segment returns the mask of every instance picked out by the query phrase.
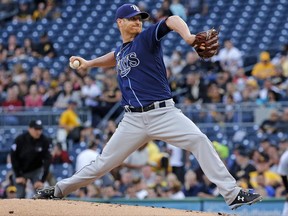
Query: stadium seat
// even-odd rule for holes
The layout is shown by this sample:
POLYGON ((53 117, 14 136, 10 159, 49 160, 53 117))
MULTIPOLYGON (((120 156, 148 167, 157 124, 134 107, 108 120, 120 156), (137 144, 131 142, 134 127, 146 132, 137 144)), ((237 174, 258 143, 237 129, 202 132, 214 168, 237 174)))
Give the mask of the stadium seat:
POLYGON ((54 178, 55 176, 56 181, 59 181, 65 178, 67 178, 73 175, 74 171, 72 164, 64 163, 62 164, 55 164, 51 165, 51 173, 52 171, 54 178))
POLYGON ((10 152, 10 148, 9 150, 5 149, 2 149, 2 137, 0 136, 1 137, 0 140, 0 166, 2 165, 6 165, 7 161, 7 157, 10 152))
POLYGON ((6 178, 8 174, 12 169, 12 168, 11 164, 0 164, 0 183, 4 181, 6 178))

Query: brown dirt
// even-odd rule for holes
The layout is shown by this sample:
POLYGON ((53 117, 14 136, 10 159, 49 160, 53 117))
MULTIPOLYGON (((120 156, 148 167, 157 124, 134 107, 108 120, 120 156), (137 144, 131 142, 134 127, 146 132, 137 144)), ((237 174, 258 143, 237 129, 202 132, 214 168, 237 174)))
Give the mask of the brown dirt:
POLYGON ((224 216, 228 216, 227 214, 202 212, 182 210, 162 208, 139 206, 134 206, 118 204, 109 204, 89 202, 66 200, 44 200, 22 199, 6 199, 4 200, 0 200, 0 215, 3 216, 58 216, 128 216, 195 216, 217 216, 221 215, 224 216))

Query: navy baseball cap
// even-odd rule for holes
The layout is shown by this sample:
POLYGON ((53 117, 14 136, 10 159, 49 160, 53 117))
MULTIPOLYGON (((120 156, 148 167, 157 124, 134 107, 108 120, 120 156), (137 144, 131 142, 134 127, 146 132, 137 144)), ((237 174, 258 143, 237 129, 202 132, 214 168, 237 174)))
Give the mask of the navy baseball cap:
POLYGON ((146 12, 141 12, 139 8, 136 5, 132 4, 124 4, 117 9, 115 19, 117 20, 118 18, 122 19, 123 18, 129 18, 133 17, 137 15, 140 15, 142 19, 147 19, 150 15, 146 12))

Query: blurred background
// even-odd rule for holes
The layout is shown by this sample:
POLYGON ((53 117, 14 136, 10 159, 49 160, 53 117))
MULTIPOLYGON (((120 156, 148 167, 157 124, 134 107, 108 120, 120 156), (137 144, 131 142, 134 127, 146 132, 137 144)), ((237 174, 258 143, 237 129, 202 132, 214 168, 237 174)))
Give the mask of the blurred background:
MULTIPOLYGON (((242 187, 255 189, 268 199, 281 200, 276 203, 281 205, 285 196, 284 188, 276 171, 280 157, 287 148, 288 122, 288 15, 288 1, 284 0, 166 0, 162 1, 150 0, 128 0, 124 3, 134 3, 141 9, 150 13, 150 19, 142 24, 144 29, 171 15, 178 15, 186 21, 193 34, 213 27, 219 30, 220 48, 216 56, 208 60, 199 59, 193 48, 189 46, 175 33, 168 34, 162 41, 167 75, 176 105, 210 138, 223 161, 242 187), (265 170, 259 169, 259 161, 266 163, 265 170), (240 165, 244 161, 249 165, 249 169, 240 165), (271 171, 273 178, 269 180, 271 171)), ((69 157, 68 161, 54 160, 51 166, 51 177, 48 184, 69 176, 76 170, 77 157, 82 151, 93 148, 96 154, 100 153, 114 131, 122 117, 123 111, 119 105, 121 94, 118 87, 114 68, 99 68, 86 71, 75 71, 69 67, 69 57, 74 54, 90 59, 106 54, 122 44, 114 17, 116 9, 125 2, 117 0, 18 0, 0 0, 0 167, 1 197, 7 197, 6 189, 11 185, 12 168, 9 157, 10 149, 17 135, 26 130, 31 119, 41 119, 44 125, 43 133, 52 139, 51 154, 55 157, 65 151, 69 157), (72 130, 66 130, 60 119, 66 109, 73 109, 79 121, 72 130)), ((127 197, 140 199, 147 198, 191 198, 217 198, 219 194, 207 180, 192 154, 173 148, 167 143, 154 139, 145 148, 147 160, 138 164, 135 154, 128 162, 138 166, 133 170, 125 163, 91 186, 78 191, 70 197, 96 198, 127 197), (145 182, 145 171, 155 177, 145 182), (157 149, 157 154, 150 149, 157 149)), ((34 191, 27 185, 27 199, 34 191)), ((280 214, 278 205, 278 211, 274 215, 280 214)))

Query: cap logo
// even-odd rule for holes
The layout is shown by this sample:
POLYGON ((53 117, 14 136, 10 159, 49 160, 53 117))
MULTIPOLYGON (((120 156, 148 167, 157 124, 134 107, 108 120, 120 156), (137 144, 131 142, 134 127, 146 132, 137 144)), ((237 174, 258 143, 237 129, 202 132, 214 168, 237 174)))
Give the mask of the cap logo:
POLYGON ((36 123, 37 125, 41 125, 42 123, 42 121, 41 120, 37 120, 36 123))
POLYGON ((136 5, 132 5, 129 7, 134 8, 132 9, 138 12, 140 12, 140 10, 136 5))

